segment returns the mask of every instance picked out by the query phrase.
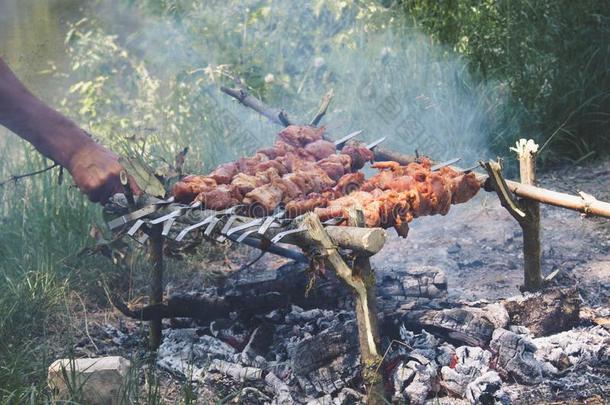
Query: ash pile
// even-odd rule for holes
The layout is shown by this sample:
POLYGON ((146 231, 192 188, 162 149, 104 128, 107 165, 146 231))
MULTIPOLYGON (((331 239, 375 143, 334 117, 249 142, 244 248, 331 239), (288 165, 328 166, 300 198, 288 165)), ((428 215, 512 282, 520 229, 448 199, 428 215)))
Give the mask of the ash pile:
MULTIPOLYGON (((421 267, 416 269, 377 273, 378 308, 381 321, 382 349, 385 354, 382 369, 387 397, 397 404, 487 404, 534 403, 558 398, 578 400, 610 397, 610 332, 593 321, 610 314, 583 308, 577 289, 553 289, 500 302, 448 302, 445 273, 434 267, 421 267)), ((202 313, 199 319, 176 319, 164 331, 163 342, 158 351, 157 365, 184 380, 192 382, 200 397, 211 403, 229 398, 240 404, 358 404, 368 401, 362 379, 356 322, 350 292, 330 274, 311 284, 306 267, 288 264, 273 270, 250 270, 231 276, 225 285, 173 298, 192 304, 205 297, 205 302, 216 299, 238 304, 234 312, 218 314, 202 313)))

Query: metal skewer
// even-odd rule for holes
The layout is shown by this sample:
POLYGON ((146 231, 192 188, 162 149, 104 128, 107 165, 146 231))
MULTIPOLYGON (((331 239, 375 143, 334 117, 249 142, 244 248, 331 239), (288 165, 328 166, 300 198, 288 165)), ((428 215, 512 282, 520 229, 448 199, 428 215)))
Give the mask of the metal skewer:
POLYGON ((342 149, 346 142, 355 137, 359 135, 363 132, 363 130, 360 130, 353 132, 335 141, 334 142, 336 149, 342 149))
POLYGON ((381 143, 386 140, 387 137, 383 136, 385 137, 380 138, 375 141, 372 142, 367 145, 366 144, 366 148, 370 149, 371 150, 377 146, 381 143))

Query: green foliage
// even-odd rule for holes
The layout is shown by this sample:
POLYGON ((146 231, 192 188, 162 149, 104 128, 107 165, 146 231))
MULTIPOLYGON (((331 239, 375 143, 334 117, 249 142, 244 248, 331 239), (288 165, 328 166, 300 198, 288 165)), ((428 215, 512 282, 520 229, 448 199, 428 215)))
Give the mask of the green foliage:
MULTIPOLYGON (((471 70, 481 74, 483 79, 496 79, 504 82, 511 93, 513 106, 524 109, 527 115, 522 121, 521 132, 524 136, 537 138, 541 144, 548 141, 546 153, 541 156, 549 162, 558 158, 577 160, 591 156, 607 154, 610 150, 610 51, 610 3, 596 0, 575 1, 565 0, 545 0, 541 1, 521 0, 492 1, 488 0, 440 1, 402 0, 400 6, 440 42, 449 44, 469 59, 471 70)), ((503 139, 499 144, 501 154, 518 134, 503 139)))

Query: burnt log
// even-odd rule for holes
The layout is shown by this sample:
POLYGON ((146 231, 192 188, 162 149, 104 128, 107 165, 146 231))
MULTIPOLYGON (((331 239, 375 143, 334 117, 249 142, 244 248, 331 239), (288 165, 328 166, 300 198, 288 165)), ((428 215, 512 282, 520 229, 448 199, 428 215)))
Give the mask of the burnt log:
POLYGON ((502 302, 510 317, 510 323, 527 327, 534 337, 549 336, 560 332, 569 330, 577 326, 580 320, 579 316, 581 301, 577 287, 566 289, 554 288, 535 293, 531 293, 521 297, 510 298, 502 302))
POLYGON ((332 394, 351 384, 360 375, 360 360, 358 354, 358 332, 355 322, 349 320, 347 323, 338 325, 297 344, 290 355, 292 368, 301 387, 307 395, 316 396, 321 393, 326 394, 332 394))
POLYGON ((469 307, 465 306, 438 310, 412 310, 389 317, 388 321, 393 322, 395 328, 403 325, 408 329, 418 332, 423 329, 447 340, 459 346, 463 345, 485 347, 491 341, 494 329, 506 326, 508 322, 508 316, 502 306, 492 304, 483 308, 469 307))

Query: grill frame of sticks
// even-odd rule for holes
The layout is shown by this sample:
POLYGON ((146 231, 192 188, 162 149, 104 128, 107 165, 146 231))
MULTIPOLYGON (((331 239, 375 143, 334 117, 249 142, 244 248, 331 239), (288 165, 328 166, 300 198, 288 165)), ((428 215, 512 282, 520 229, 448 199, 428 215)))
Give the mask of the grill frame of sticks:
MULTIPOLYGON (((104 210, 115 218, 108 223, 116 238, 132 237, 142 244, 149 243, 151 278, 149 304, 139 309, 131 309, 119 298, 108 291, 111 301, 124 315, 150 323, 149 345, 154 351, 161 343, 161 322, 163 318, 183 317, 189 314, 163 303, 163 256, 164 246, 196 245, 205 241, 240 243, 296 261, 322 264, 331 269, 353 291, 361 354, 363 380, 367 389, 368 403, 383 403, 383 377, 380 372, 383 359, 380 353, 374 273, 368 259, 381 250, 386 240, 386 231, 380 228, 366 228, 362 207, 353 206, 348 211, 348 218, 335 218, 322 222, 315 213, 308 213, 292 219, 286 218, 280 209, 264 217, 250 218, 240 205, 221 211, 203 209, 200 202, 180 205, 171 198, 164 200, 145 195, 135 199, 126 186, 125 194, 115 195, 104 210), (304 253, 286 248, 284 244, 294 245, 304 253), (348 226, 336 226, 345 220, 348 226)), ((554 277, 555 272, 543 280, 540 262, 540 202, 578 211, 585 215, 594 215, 610 218, 610 205, 582 192, 578 197, 536 187, 535 162, 537 147, 533 141, 521 140, 514 149, 517 153, 520 165, 521 182, 506 181, 502 176, 500 162, 490 161, 479 164, 488 173, 476 175, 486 191, 497 193, 501 203, 517 221, 523 230, 524 248, 524 290, 532 291, 540 289, 544 282, 554 277)), ((261 101, 251 96, 239 82, 237 88, 222 87, 222 91, 281 126, 290 126, 292 122, 285 111, 268 107, 261 101)), ((385 137, 366 146, 373 151, 375 161, 395 161, 402 165, 416 162, 417 157, 383 149, 380 145, 385 137)), ((332 91, 323 98, 320 108, 309 125, 317 126, 325 114, 333 96, 332 91)), ((335 142, 336 147, 349 142, 362 145, 353 139, 362 131, 357 131, 335 142)), ((433 171, 457 163, 455 159, 432 166, 433 171)), ((456 169, 461 172, 471 172, 474 168, 466 170, 456 169)))

